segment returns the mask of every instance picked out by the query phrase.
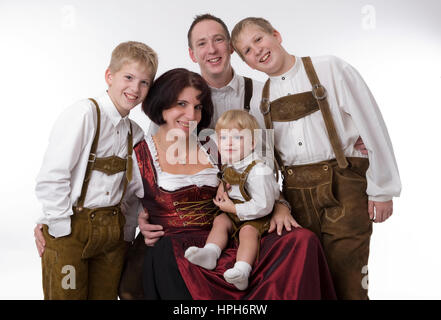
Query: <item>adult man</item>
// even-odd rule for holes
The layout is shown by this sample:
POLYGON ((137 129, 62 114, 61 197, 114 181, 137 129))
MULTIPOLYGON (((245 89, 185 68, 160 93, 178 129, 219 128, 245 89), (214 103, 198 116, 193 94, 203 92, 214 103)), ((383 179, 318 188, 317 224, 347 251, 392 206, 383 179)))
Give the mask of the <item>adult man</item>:
MULTIPOLYGON (((203 14, 195 17, 188 31, 187 37, 190 57, 194 63, 198 63, 202 77, 206 80, 211 88, 214 111, 214 115, 210 127, 214 128, 215 123, 222 113, 230 109, 245 108, 249 107, 249 111, 257 120, 262 128, 265 128, 264 120, 260 109, 260 105, 263 83, 252 79, 252 95, 249 106, 246 102, 248 97, 244 77, 237 75, 231 65, 231 55, 234 51, 230 41, 230 34, 226 25, 221 19, 210 14, 203 14)), ((276 204, 270 226, 269 232, 276 231, 280 235, 284 227, 289 231, 294 227, 299 226, 289 213, 284 201, 276 204)), ((146 214, 140 214, 138 221, 147 245, 152 245, 164 234, 160 226, 145 224, 146 214)), ((363 153, 367 153, 363 143, 360 138, 354 146, 363 153)), ((154 124, 150 126, 149 133, 155 132, 157 128, 154 124)))
MULTIPOLYGON (((214 108, 214 113, 212 121, 209 128, 214 129, 216 122, 223 113, 231 109, 243 108, 250 111, 257 119, 263 129, 264 125, 263 118, 258 108, 263 87, 263 83, 236 74, 231 65, 231 55, 234 51, 230 43, 230 35, 227 27, 221 19, 209 14, 203 14, 195 17, 188 31, 187 37, 190 57, 193 62, 198 63, 202 77, 206 80, 212 91, 212 97, 214 108)), ((149 134, 154 132, 158 129, 153 123, 149 129, 149 134)))

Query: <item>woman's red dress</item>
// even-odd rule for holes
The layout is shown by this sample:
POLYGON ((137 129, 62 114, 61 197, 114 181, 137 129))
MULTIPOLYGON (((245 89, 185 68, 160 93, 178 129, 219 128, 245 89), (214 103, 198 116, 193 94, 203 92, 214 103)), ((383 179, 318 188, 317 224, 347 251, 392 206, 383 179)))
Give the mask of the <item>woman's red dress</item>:
MULTIPOLYGON (((205 186, 199 187, 194 185, 185 187, 171 192, 161 189, 156 182, 157 178, 152 156, 146 142, 142 141, 135 148, 139 166, 144 186, 144 197, 141 202, 149 215, 149 223, 163 225, 165 233, 164 237, 168 237, 171 241, 172 252, 162 252, 149 259, 159 259, 166 254, 174 254, 178 270, 187 288, 193 299, 262 299, 279 300, 306 299, 336 299, 331 277, 319 239, 309 230, 302 228, 294 229, 290 232, 285 232, 279 237, 275 232, 262 236, 259 257, 254 264, 249 280, 249 287, 244 291, 240 291, 224 280, 223 273, 234 265, 237 249, 236 245, 232 240, 222 253, 214 270, 210 271, 190 263, 184 256, 185 250, 191 246, 203 247, 211 227, 211 223, 214 214, 217 210, 212 200, 216 193, 216 188, 205 186)), ((155 276, 154 283, 147 283, 147 286, 154 286, 163 280, 155 276)), ((154 267, 148 271, 155 273, 154 267)))

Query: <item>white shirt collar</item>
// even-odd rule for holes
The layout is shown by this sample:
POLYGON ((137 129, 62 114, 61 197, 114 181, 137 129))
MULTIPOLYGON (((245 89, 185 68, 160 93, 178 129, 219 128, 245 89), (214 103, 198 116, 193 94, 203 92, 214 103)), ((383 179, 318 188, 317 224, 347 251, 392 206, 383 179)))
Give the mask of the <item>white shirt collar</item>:
POLYGON ((239 170, 243 170, 250 164, 255 160, 257 160, 259 159, 258 155, 254 152, 251 153, 243 159, 233 163, 232 166, 234 169, 239 170))
POLYGON ((285 73, 281 75, 277 76, 270 77, 271 81, 275 83, 277 83, 284 82, 293 78, 296 76, 300 68, 301 63, 302 65, 302 61, 300 57, 295 56, 295 62, 293 66, 285 73))
POLYGON ((110 97, 107 91, 98 97, 97 96, 97 101, 101 110, 108 116, 114 126, 116 126, 122 121, 127 124, 129 120, 129 119, 128 115, 124 117, 121 116, 113 102, 110 97))
POLYGON ((213 93, 214 92, 224 92, 230 89, 230 88, 237 94, 240 90, 240 76, 235 73, 234 68, 233 70, 233 77, 232 79, 226 86, 219 88, 210 87, 213 93))

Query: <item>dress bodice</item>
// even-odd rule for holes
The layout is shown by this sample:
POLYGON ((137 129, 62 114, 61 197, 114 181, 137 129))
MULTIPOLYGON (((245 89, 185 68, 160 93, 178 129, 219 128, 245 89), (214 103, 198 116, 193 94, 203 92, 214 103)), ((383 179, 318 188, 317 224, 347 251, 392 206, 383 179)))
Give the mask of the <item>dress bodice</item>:
POLYGON ((143 206, 149 214, 149 223, 162 225, 166 234, 187 232, 191 229, 210 229, 214 217, 218 210, 212 201, 217 191, 217 187, 209 186, 205 186, 189 185, 173 191, 167 191, 157 185, 157 175, 152 154, 146 141, 142 140, 135 148, 138 164, 143 182, 144 190, 144 196, 141 200, 143 206))

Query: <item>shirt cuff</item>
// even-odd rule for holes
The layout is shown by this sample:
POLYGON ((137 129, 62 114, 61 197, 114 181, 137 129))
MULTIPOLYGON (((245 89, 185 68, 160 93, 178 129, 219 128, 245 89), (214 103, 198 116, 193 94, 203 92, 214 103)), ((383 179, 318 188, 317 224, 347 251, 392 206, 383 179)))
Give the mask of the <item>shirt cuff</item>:
POLYGON ((369 196, 369 200, 379 202, 387 202, 393 199, 393 197, 391 196, 386 195, 384 196, 369 196))
POLYGON ((241 204, 235 204, 236 214, 240 221, 242 221, 246 220, 244 216, 244 212, 241 211, 245 211, 240 209, 244 207, 242 202, 242 204, 241 204))
POLYGON ((52 236, 56 238, 57 238, 69 235, 71 232, 71 221, 70 216, 68 217, 59 219, 51 221, 48 224, 48 233, 52 236))

